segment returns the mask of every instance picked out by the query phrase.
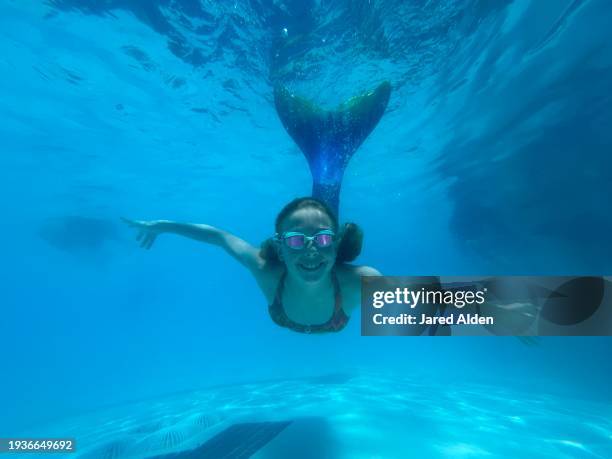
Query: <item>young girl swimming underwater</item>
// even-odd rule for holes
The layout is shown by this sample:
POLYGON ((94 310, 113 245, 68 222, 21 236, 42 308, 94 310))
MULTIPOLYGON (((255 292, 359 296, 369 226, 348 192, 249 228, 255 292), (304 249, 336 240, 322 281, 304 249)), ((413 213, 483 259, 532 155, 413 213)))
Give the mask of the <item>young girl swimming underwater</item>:
POLYGON ((275 234, 258 249, 235 235, 209 225, 181 223, 162 220, 152 221, 138 221, 123 219, 127 224, 139 230, 138 238, 143 248, 150 248, 159 234, 173 233, 220 246, 252 273, 269 304, 269 314, 277 325, 302 333, 338 332, 344 328, 352 311, 360 305, 361 287, 361 276, 381 275, 375 268, 348 264, 360 254, 363 235, 357 224, 349 223, 340 226, 338 220, 339 193, 344 170, 353 154, 380 120, 389 100, 390 85, 384 82, 373 92, 352 99, 334 111, 322 110, 306 100, 292 95, 284 88, 275 90, 275 105, 281 121, 307 158, 313 178, 313 197, 295 199, 285 206, 277 216, 275 224, 275 234))
POLYGON ((140 230, 138 237, 143 248, 150 248, 159 234, 173 233, 220 246, 251 272, 269 304, 269 315, 279 325, 301 333, 339 332, 347 323, 352 310, 359 306, 361 289, 360 276, 381 275, 375 268, 347 264, 357 257, 361 249, 362 233, 355 224, 347 224, 340 228, 333 212, 321 201, 311 198, 299 198, 286 205, 276 218, 274 237, 267 241, 258 249, 235 235, 208 225, 179 223, 167 221, 139 221, 123 220, 131 226, 140 230))

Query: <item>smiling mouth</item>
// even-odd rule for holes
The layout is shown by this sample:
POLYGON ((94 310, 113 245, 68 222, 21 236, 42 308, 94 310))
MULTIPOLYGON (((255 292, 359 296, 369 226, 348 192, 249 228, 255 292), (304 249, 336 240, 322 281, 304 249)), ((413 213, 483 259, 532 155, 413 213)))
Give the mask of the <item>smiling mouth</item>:
POLYGON ((320 263, 316 263, 300 264, 298 265, 300 268, 306 271, 312 272, 317 270, 322 267, 325 263, 323 262, 318 262, 320 263))

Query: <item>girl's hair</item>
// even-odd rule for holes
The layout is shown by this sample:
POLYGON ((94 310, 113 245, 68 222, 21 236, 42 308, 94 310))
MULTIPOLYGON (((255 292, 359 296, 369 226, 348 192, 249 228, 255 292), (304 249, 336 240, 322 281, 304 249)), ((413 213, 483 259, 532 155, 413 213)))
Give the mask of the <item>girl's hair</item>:
MULTIPOLYGON (((315 198, 309 197, 295 198, 283 208, 278 215, 275 222, 275 232, 280 233, 283 220, 296 211, 303 208, 315 208, 327 214, 332 222, 334 232, 336 233, 340 240, 337 251, 336 259, 336 263, 343 263, 350 262, 356 259, 361 251, 363 239, 363 232, 357 224, 353 223, 345 223, 342 228, 338 228, 339 224, 335 213, 323 202, 315 198)), ((270 262, 280 262, 276 248, 273 239, 269 238, 261 244, 260 252, 260 256, 264 259, 270 262)))

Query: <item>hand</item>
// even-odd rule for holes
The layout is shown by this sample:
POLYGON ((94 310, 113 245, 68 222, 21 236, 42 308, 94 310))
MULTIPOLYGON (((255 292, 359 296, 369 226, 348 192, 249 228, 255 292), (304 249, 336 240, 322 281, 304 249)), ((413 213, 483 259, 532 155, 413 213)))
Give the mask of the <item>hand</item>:
POLYGON ((122 217, 121 220, 131 227, 138 229, 136 240, 140 242, 141 248, 150 249, 155 241, 156 237, 161 233, 160 222, 155 220, 151 221, 144 221, 132 220, 122 217))

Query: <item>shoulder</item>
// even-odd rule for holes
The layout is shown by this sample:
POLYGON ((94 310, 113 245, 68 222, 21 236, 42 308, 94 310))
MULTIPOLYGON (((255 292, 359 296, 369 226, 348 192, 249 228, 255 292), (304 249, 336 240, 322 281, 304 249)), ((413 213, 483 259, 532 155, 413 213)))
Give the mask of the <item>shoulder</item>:
POLYGON ((337 277, 341 287, 343 298, 343 308, 348 316, 356 308, 358 308, 361 302, 361 278, 367 276, 381 276, 382 274, 375 268, 368 266, 361 266, 344 263, 336 266, 337 277))
POLYGON ((382 276, 382 274, 376 269, 372 267, 363 265, 355 265, 344 263, 336 266, 336 270, 339 282, 346 288, 358 290, 360 291, 361 287, 361 277, 372 276, 382 276))
POLYGON ((278 285, 282 275, 285 271, 284 264, 277 262, 263 261, 258 270, 253 271, 254 276, 257 283, 269 304, 272 302, 275 296, 278 285))
POLYGON ((343 276, 347 279, 354 279, 360 282, 360 277, 365 276, 382 276, 382 274, 376 269, 372 267, 363 265, 355 265, 345 263, 337 265, 337 271, 339 276, 343 276))
POLYGON ((382 276, 382 274, 376 269, 372 267, 368 266, 356 266, 354 271, 356 276, 382 276))

